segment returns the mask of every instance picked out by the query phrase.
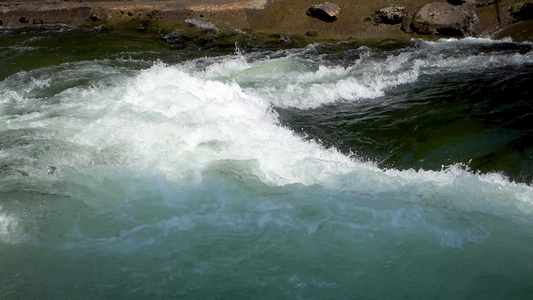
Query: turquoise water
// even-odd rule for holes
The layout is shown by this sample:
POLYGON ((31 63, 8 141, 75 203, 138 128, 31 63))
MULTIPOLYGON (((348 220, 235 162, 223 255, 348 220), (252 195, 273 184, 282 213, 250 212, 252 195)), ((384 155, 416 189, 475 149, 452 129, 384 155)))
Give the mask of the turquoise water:
POLYGON ((178 34, 153 38, 64 27, 1 30, 0 40, 0 298, 83 299, 105 298, 268 299, 440 298, 528 299, 533 293, 533 266, 532 112, 530 87, 533 75, 532 44, 482 39, 337 44, 300 46, 286 37, 266 43, 241 35, 238 43, 225 44, 209 36, 185 41, 178 34))

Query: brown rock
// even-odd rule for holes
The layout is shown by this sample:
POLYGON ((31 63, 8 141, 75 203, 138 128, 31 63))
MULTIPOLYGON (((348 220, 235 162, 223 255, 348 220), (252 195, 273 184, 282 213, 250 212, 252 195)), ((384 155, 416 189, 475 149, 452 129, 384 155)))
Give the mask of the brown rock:
POLYGON ((440 2, 435 2, 423 6, 418 13, 416 13, 411 24, 411 28, 416 32, 420 34, 427 34, 451 36, 470 36, 474 35, 475 22, 477 22, 477 18, 474 12, 469 8, 465 6, 453 6, 449 4, 440 2))
POLYGON ((380 9, 375 11, 376 17, 376 23, 393 24, 398 24, 402 23, 404 18, 406 15, 405 8, 403 7, 397 7, 393 6, 395 7, 388 7, 380 9))
POLYGON ((315 5, 309 8, 306 13, 308 16, 319 19, 320 20, 326 22, 333 22, 337 20, 337 16, 340 12, 340 7, 337 5, 332 3, 326 2, 321 4, 315 5))

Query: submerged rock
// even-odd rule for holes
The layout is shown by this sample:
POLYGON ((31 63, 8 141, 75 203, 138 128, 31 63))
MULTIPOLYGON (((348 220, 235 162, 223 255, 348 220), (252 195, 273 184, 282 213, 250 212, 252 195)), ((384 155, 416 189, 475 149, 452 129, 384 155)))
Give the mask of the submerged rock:
POLYGON ((436 2, 425 5, 418 13, 416 13, 411 24, 412 30, 420 34, 428 34, 452 36, 470 36, 474 35, 474 27, 477 22, 477 18, 474 12, 469 8, 465 6, 453 6, 449 4, 440 2, 436 2))
POLYGON ((308 16, 319 19, 320 20, 326 22, 333 22, 337 20, 337 16, 340 12, 340 7, 337 5, 333 3, 326 2, 321 4, 315 5, 309 8, 306 13, 308 16))

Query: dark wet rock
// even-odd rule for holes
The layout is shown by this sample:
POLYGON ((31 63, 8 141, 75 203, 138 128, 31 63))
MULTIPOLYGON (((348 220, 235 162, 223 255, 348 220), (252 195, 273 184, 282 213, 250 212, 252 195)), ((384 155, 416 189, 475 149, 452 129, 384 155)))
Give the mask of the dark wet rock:
POLYGON ((57 169, 57 167, 53 166, 49 166, 47 169, 47 173, 50 175, 54 175, 57 169))
POLYGON ((89 18, 90 21, 95 22, 101 21, 101 20, 98 16, 94 15, 91 15, 89 18))
POLYGON ((425 5, 418 13, 416 13, 411 24, 412 30, 420 34, 433 35, 458 36, 470 36, 474 35, 474 29, 477 22, 477 18, 474 12, 469 7, 463 6, 453 6, 449 4, 440 2, 436 2, 425 5))
POLYGON ((338 18, 337 16, 340 12, 340 7, 337 5, 332 3, 326 2, 321 4, 315 5, 309 8, 306 13, 308 16, 319 19, 320 20, 326 22, 333 22, 337 20, 338 18))
POLYGON ((411 13, 405 13, 402 23, 401 28, 402 31, 408 33, 412 33, 413 31, 411 27, 411 25, 414 15, 411 13))
POLYGON ((447 0, 447 2, 453 5, 461 5, 467 2, 467 0, 447 0))
POLYGON ((1 19, 0 22, 0 26, 3 25, 3 21, 1 19))
POLYGON ((453 5, 462 5, 467 4, 473 6, 480 7, 484 7, 489 6, 496 3, 497 0, 447 0, 447 2, 453 5))
POLYGON ((512 16, 517 19, 524 20, 533 19, 533 3, 529 2, 528 3, 520 2, 514 4, 510 6, 509 10, 512 16))
POLYGON ((23 16, 19 18, 19 22, 25 24, 25 23, 29 23, 29 20, 25 17, 23 16))
POLYGON ((405 7, 398 7, 394 6, 392 7, 388 7, 380 9, 375 11, 376 17, 375 21, 377 22, 375 23, 392 24, 398 24, 402 23, 404 18, 407 14, 405 10, 405 7))

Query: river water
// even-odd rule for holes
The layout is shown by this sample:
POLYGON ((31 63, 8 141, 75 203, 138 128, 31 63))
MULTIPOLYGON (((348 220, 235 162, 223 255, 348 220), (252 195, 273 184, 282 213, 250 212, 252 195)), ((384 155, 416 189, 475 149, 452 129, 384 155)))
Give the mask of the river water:
POLYGON ((190 40, 177 33, 154 38, 57 26, 42 26, 29 29, 0 29, 0 299, 135 299, 158 298, 199 299, 377 299, 389 298, 424 299, 524 299, 533 295, 533 122, 533 44, 477 39, 394 42, 314 44, 303 46, 284 36, 264 43, 239 31, 222 42, 213 32, 190 40))

